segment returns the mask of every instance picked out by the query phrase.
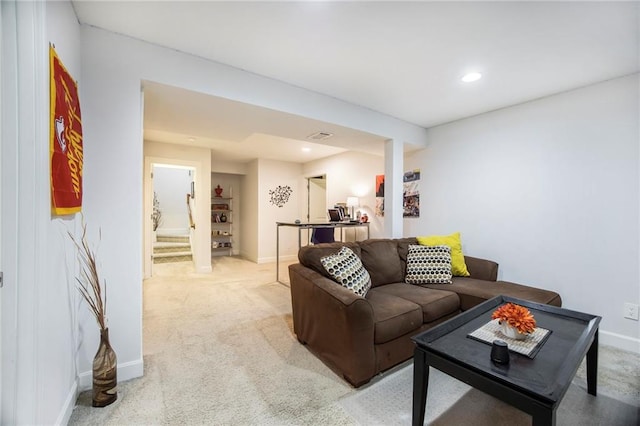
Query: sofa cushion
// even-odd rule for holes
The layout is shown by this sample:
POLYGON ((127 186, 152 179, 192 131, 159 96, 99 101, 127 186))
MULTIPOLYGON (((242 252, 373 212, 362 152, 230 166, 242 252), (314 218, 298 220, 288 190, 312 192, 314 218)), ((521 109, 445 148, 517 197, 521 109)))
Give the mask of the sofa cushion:
POLYGON ((417 238, 413 237, 408 237, 397 240, 398 248, 398 254, 400 258, 402 270, 402 276, 406 276, 406 261, 408 253, 408 249, 409 245, 413 245, 418 244, 417 238))
POLYGON ((387 342, 404 335, 419 328, 423 322, 423 316, 421 307, 417 304, 403 298, 392 295, 379 290, 387 286, 380 286, 370 290, 366 297, 370 304, 373 312, 374 326, 374 343, 378 344, 387 342))
MULTIPOLYGON (((463 311, 471 308, 487 300, 499 295, 505 295, 535 302, 557 306, 561 307, 561 298, 559 294, 555 292, 514 283, 502 281, 489 281, 463 277, 454 277, 451 285, 447 285, 446 289, 457 293, 460 299, 460 306, 463 311)), ((423 287, 434 289, 441 289, 442 285, 432 284, 424 284, 423 287)))
POLYGON ((422 245, 430 246, 447 245, 451 248, 452 264, 452 274, 455 276, 469 276, 470 274, 467 269, 462 249, 461 241, 459 231, 452 234, 444 236, 421 236, 417 237, 418 243, 422 245))
POLYGON ((325 243, 314 245, 309 245, 301 247, 298 253, 299 262, 304 266, 314 270, 319 273, 328 278, 333 279, 325 269, 320 260, 323 257, 337 253, 343 246, 348 247, 358 256, 360 256, 360 251, 359 244, 355 242, 341 243, 343 242, 336 242, 334 243, 325 243))
POLYGON ((360 257, 364 266, 370 274, 372 283, 372 287, 395 282, 404 282, 403 270, 397 249, 397 241, 389 239, 373 239, 360 242, 360 257))
POLYGON ((395 283, 378 287, 375 290, 410 301, 417 304, 421 307, 423 316, 423 322, 428 323, 460 311, 460 300, 457 294, 451 291, 434 289, 403 283, 395 283))
POLYGON ((470 274, 470 278, 474 278, 484 280, 493 281, 497 280, 498 267, 499 267, 498 263, 489 260, 477 258, 465 255, 465 263, 470 274))
POLYGON ((369 275, 363 266, 358 256, 348 247, 342 247, 338 253, 322 257, 320 260, 324 268, 334 280, 343 286, 349 289, 358 295, 364 297, 371 286, 371 280, 369 275))
POLYGON ((409 245, 408 255, 407 256, 405 282, 412 284, 451 284, 452 275, 451 268, 451 250, 447 245, 435 246, 409 245))

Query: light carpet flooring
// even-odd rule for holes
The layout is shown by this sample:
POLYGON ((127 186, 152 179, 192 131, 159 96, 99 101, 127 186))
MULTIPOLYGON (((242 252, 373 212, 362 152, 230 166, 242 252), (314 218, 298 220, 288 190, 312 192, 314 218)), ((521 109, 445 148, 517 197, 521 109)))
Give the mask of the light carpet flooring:
MULTIPOLYGON (((118 401, 106 408, 92 408, 90 391, 80 394, 69 425, 397 425, 409 425, 411 421, 412 365, 409 361, 373 379, 371 383, 356 390, 338 377, 296 340, 292 332, 290 294, 287 286, 275 281, 275 264, 258 265, 235 257, 222 257, 214 259, 213 272, 209 274, 194 274, 191 262, 171 263, 154 265, 154 277, 145 281, 143 303, 144 377, 119 383, 118 401)), ((584 365, 579 371, 558 410, 557 419, 559 425, 638 425, 640 400, 640 356, 601 345, 600 351, 598 397, 587 395, 584 365)), ((436 425, 531 425, 531 417, 437 371, 431 370, 426 423, 436 425)), ((281 263, 280 280, 288 281, 287 263, 281 263)))

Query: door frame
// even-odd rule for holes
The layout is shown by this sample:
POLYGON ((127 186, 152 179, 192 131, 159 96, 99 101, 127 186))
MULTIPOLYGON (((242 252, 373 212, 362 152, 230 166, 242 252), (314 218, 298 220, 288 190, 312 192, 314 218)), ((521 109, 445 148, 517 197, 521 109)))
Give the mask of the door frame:
MULTIPOLYGON (((197 194, 199 185, 197 183, 202 172, 202 164, 198 162, 155 156, 145 156, 144 163, 143 194, 143 264, 144 270, 143 278, 146 279, 151 277, 153 273, 153 263, 152 259, 153 243, 152 221, 151 217, 153 210, 153 187, 152 170, 155 165, 160 165, 178 167, 191 169, 193 172, 192 180, 196 182, 195 187, 197 194)), ((197 249, 199 241, 203 238, 202 233, 204 227, 201 223, 199 228, 196 228, 196 232, 191 231, 192 247, 192 251, 194 266, 198 272, 208 272, 200 263, 198 257, 197 249)), ((194 214, 194 219, 198 227, 197 203, 200 196, 193 199, 195 205, 194 214)), ((208 231, 207 236, 211 233, 208 231)))

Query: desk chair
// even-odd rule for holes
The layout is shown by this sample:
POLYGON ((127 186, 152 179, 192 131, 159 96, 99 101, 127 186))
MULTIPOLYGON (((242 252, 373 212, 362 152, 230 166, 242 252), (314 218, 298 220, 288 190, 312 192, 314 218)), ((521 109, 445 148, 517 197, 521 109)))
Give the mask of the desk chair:
POLYGON ((326 243, 330 243, 335 242, 334 231, 334 227, 328 228, 313 228, 312 232, 311 241, 313 244, 326 243))

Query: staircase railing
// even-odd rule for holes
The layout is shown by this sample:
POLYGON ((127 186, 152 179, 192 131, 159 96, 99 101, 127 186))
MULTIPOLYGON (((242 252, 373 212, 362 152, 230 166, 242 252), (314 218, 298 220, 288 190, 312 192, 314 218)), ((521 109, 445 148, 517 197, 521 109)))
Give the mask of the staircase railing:
POLYGON ((193 219, 191 203, 191 194, 187 193, 186 196, 186 201, 188 209, 188 214, 189 218, 190 228, 194 229, 197 227, 196 226, 193 219))

